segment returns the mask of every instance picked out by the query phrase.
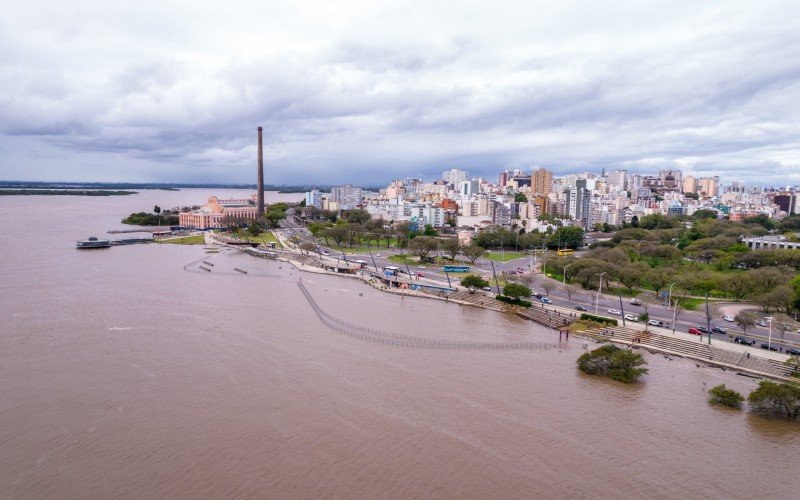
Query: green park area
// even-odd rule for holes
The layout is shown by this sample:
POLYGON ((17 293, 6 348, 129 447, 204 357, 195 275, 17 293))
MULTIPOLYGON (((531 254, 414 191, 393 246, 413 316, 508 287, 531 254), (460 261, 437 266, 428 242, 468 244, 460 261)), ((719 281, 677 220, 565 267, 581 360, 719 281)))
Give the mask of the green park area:
POLYGON ((201 245, 205 243, 205 238, 203 234, 196 235, 191 235, 182 237, 162 239, 157 240, 158 243, 170 244, 189 245, 201 245))
POLYGON ((505 262, 526 257, 528 255, 524 252, 516 251, 496 251, 487 252, 483 257, 490 260, 497 262, 505 262))

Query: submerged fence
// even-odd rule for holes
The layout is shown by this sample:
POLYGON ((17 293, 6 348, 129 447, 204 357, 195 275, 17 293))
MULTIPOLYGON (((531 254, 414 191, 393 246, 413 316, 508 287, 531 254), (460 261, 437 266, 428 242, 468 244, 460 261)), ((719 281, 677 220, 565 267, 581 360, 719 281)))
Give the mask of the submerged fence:
POLYGON ((202 258, 191 262, 183 266, 183 270, 186 272, 207 275, 218 275, 242 277, 263 278, 279 279, 283 277, 281 274, 259 273, 255 273, 238 270, 231 272, 213 270, 203 266, 199 266, 198 268, 192 268, 200 263, 213 266, 215 265, 206 261, 207 257, 202 258))
POLYGON ((544 350, 558 348, 560 344, 552 342, 491 342, 465 341, 441 339, 433 339, 387 332, 352 323, 338 318, 323 310, 313 298, 302 282, 298 282, 298 286, 322 323, 337 332, 359 339, 393 346, 448 349, 491 349, 514 350, 544 350))

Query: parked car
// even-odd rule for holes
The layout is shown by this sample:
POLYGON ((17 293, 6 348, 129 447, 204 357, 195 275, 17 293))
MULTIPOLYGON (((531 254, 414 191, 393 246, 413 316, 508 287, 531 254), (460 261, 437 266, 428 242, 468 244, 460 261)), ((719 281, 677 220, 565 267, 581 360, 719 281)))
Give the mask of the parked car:
POLYGON ((774 351, 778 351, 778 348, 774 346, 771 346, 767 343, 763 343, 760 345, 761 349, 762 349, 774 351))
POLYGON ((636 298, 632 298, 630 301, 631 306, 632 305, 639 306, 643 305, 641 299, 636 298))
POLYGON ((583 306, 579 305, 575 307, 576 310, 581 311, 587 311, 587 308, 583 306))
POLYGON ((714 333, 727 334, 727 329, 718 325, 712 328, 712 332, 714 333))
POLYGON ((661 321, 652 319, 648 321, 648 324, 652 326, 656 326, 663 327, 664 325, 663 321, 661 321))
POLYGON ((418 272, 417 275, 419 277, 423 277, 425 276, 423 272, 418 272))
POLYGON ((762 327, 766 327, 768 326, 767 322, 762 320, 759 320, 755 322, 757 325, 762 327))
POLYGON ((706 327, 702 326, 697 326, 696 329, 702 333, 704 333, 702 334, 708 333, 708 329, 706 327))
POLYGON ((543 298, 542 297, 542 295, 540 293, 536 292, 532 292, 532 295, 539 299, 543 298))
POLYGON ((621 311, 614 309, 609 309, 606 311, 610 314, 615 315, 620 315, 621 313, 621 311))
POLYGON ((635 316, 631 314, 625 314, 624 317, 625 320, 630 321, 638 322, 638 318, 635 316))
POLYGON ((550 304, 551 302, 551 300, 547 297, 541 297, 541 302, 545 304, 550 304))
POLYGON ((734 322, 735 320, 736 319, 732 316, 725 315, 727 316, 723 316, 723 320, 729 322, 734 322))
POLYGON ((702 332, 696 328, 689 328, 688 331, 688 333, 696 335, 702 335, 702 332))
POLYGON ((800 356, 800 350, 792 348, 787 348, 784 352, 788 354, 796 356, 800 356))
POLYGON ((417 266, 421 269, 426 269, 426 266, 422 265, 417 266))
POLYGON ((483 287, 482 289, 485 291, 491 292, 491 287, 487 286, 483 287))
POLYGON ((738 344, 746 345, 751 346, 755 344, 755 341, 742 337, 735 337, 734 342, 738 344))

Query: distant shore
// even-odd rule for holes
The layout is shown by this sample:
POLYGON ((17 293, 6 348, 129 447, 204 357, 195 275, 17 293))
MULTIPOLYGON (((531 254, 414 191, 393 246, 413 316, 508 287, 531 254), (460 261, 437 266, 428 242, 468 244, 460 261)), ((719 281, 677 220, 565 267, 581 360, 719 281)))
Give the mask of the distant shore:
POLYGON ((92 190, 70 189, 0 189, 0 196, 15 196, 36 195, 59 196, 121 196, 139 194, 135 191, 111 190, 92 190))

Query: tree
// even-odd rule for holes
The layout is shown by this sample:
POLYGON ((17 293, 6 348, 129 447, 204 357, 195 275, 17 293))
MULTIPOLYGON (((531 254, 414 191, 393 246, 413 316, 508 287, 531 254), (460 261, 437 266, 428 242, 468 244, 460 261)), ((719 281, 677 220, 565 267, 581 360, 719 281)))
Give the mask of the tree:
POLYGON ((786 382, 782 383, 764 380, 760 382, 758 388, 751 392, 747 398, 750 405, 757 410, 777 413, 790 418, 796 418, 800 417, 800 385, 786 382))
POLYGON ((527 196, 523 193, 516 193, 515 196, 514 201, 517 203, 523 203, 528 201, 528 200, 527 196))
POLYGON ((562 226, 553 233, 549 239, 548 244, 549 248, 570 248, 575 249, 580 247, 583 245, 584 233, 583 229, 577 226, 562 226))
POLYGON ((551 291, 555 288, 557 282, 551 279, 546 278, 542 280, 541 286, 543 290, 544 289, 546 295, 549 296, 551 291))
POLYGON ((261 228, 257 223, 254 222, 249 224, 247 231, 249 235, 255 237, 261 234, 262 231, 261 228))
POLYGON ((306 252, 306 256, 307 255, 312 251, 316 250, 316 246, 314 243, 306 241, 300 244, 300 249, 306 252))
POLYGON ((631 226, 635 228, 638 228, 639 226, 639 219, 637 215, 634 215, 631 220, 631 226))
POLYGON ((470 274, 462 278, 460 284, 465 287, 469 289, 471 293, 474 293, 476 289, 481 288, 488 287, 489 283, 481 277, 474 274, 470 274))
POLYGON ((696 210, 692 216, 695 220, 712 219, 717 219, 717 214, 714 210, 707 209, 696 210))
POLYGON ((529 298, 532 294, 531 290, 526 286, 519 283, 508 283, 503 290, 503 295, 519 301, 520 298, 529 298))
POLYGON ((631 383, 637 380, 639 376, 648 373, 648 369, 641 367, 647 364, 642 355, 620 348, 612 344, 608 344, 580 356, 577 361, 579 369, 591 375, 602 375, 626 383, 631 383))
POLYGON ((753 314, 748 312, 743 311, 739 313, 734 317, 734 321, 742 330, 746 334, 748 330, 755 326, 755 318, 753 314))
POLYGON ((485 249, 479 246, 475 245, 470 245, 462 248, 461 253, 473 264, 481 257, 485 254, 485 249))
POLYGON ((756 301, 762 308, 766 314, 771 309, 778 311, 790 312, 793 295, 793 291, 791 287, 784 285, 777 287, 770 291, 760 295, 756 301))
POLYGON ((418 236, 410 241, 409 246, 410 250, 415 254, 419 256, 421 261, 425 260, 430 252, 437 249, 437 242, 435 238, 424 236, 418 236))
POLYGON ((744 400, 744 396, 735 390, 726 388, 725 384, 716 386, 709 390, 709 402, 735 408, 740 408, 744 400))
POLYGON ((341 247, 342 242, 348 237, 348 229, 343 225, 336 225, 326 229, 321 233, 325 239, 329 238, 333 239, 338 247, 341 247))
POLYGON ((428 224, 426 224, 424 228, 423 235, 426 236, 433 237, 438 235, 437 231, 434 229, 432 225, 428 224))
POLYGON ((657 296, 659 292, 667 286, 673 277, 672 273, 666 269, 662 268, 656 268, 647 273, 645 278, 657 296))
POLYGON ((456 257, 460 249, 460 246, 457 239, 453 238, 448 238, 443 240, 440 244, 440 248, 449 256, 451 260, 455 260, 456 257))
POLYGON ((577 289, 574 285, 568 284, 563 284, 563 289, 566 295, 567 295, 568 301, 571 301, 572 296, 576 294, 577 290, 577 289))
POLYGON ((155 205, 153 211, 155 214, 159 214, 163 211, 162 210, 159 205, 155 205))
POLYGON ((341 218, 350 223, 359 224, 364 224, 370 220, 371 216, 366 210, 358 209, 353 209, 349 210, 342 211, 341 218))

